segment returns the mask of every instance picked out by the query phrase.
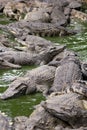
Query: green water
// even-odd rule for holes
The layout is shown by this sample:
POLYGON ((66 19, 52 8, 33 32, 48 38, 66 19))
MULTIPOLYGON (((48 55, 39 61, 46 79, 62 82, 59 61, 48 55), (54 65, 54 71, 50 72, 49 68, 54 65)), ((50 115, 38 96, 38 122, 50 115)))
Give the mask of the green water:
POLYGON ((34 110, 34 106, 40 103, 42 99, 43 100, 44 100, 44 96, 43 98, 42 94, 38 93, 37 94, 31 95, 22 96, 16 99, 11 99, 7 101, 0 101, 0 109, 3 113, 4 112, 11 117, 20 116, 29 116, 32 112, 34 110))
MULTIPOLYGON (((26 115, 24 116, 29 116, 32 112, 34 110, 34 106, 40 103, 42 99, 43 100, 45 99, 42 95, 41 93, 37 93, 37 94, 28 95, 22 96, 18 98, 8 100, 2 101, 4 100, 0 100, 0 109, 1 111, 6 113, 8 115, 12 117, 18 116, 22 115, 20 116, 26 115)), ((22 76, 28 71, 26 70, 30 70, 36 67, 36 66, 27 67, 29 66, 25 67, 21 68, 23 69, 17 70, 0 70, 0 93, 1 93, 7 89, 7 87, 11 81, 13 78, 14 80, 14 77, 22 76)))
MULTIPOLYGON (((1 111, 6 113, 8 115, 12 117, 19 116, 24 116, 22 115, 29 116, 31 114, 34 109, 34 106, 38 104, 43 100, 45 100, 45 99, 42 95, 41 93, 37 93, 37 94, 21 96, 21 97, 14 99, 6 100, 4 101, 0 100, 0 109, 1 111)), ((69 36, 59 37, 55 37, 45 38, 47 39, 60 44, 66 44, 68 48, 69 48, 77 52, 78 52, 79 55, 82 60, 87 61, 87 25, 86 23, 82 23, 78 21, 75 20, 74 22, 75 23, 70 25, 70 28, 73 28, 77 30, 79 29, 79 33, 77 35, 69 36), (84 31, 81 31, 82 30, 84 31)), ((0 93, 1 93, 6 90, 12 79, 14 79, 14 77, 22 76, 28 71, 26 70, 30 70, 36 67, 34 66, 30 67, 28 66, 26 67, 21 68, 23 69, 15 70, 16 69, 12 70, 0 70, 0 93)), ((0 16, 0 19, 4 18, 2 17, 4 16, 0 16)), ((8 23, 8 21, 7 20, 7 23, 6 22, 2 24, 6 24, 8 23)), ((5 33, 0 30, 1 31, 0 33, 5 33)), ((2 23, 2 21, 0 21, 1 25, 2 23)))

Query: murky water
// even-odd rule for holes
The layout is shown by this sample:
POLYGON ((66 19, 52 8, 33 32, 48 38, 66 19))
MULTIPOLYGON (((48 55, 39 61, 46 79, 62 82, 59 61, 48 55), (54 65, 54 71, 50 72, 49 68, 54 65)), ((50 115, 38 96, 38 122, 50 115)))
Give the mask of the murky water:
MULTIPOLYGON (((29 115, 33 110, 35 105, 40 103, 40 101, 46 99, 41 95, 43 94, 38 93, 37 94, 31 95, 22 96, 18 98, 14 99, 12 99, 4 101, 0 100, 0 110, 4 112, 10 116, 13 117, 21 115, 29 116, 29 115)), ((64 37, 46 38, 49 40, 56 42, 60 44, 66 44, 68 48, 72 49, 73 50, 74 50, 79 53, 80 58, 85 61, 87 61, 87 24, 83 23, 78 22, 80 21, 75 21, 74 24, 75 25, 74 27, 72 23, 71 26, 71 28, 75 28, 77 31, 79 28, 79 33, 76 35, 64 37), (82 32, 80 31, 83 30, 82 32)), ((30 70, 36 66, 31 67, 27 66, 29 67, 23 67, 22 69, 18 70, 0 70, 0 93, 4 91, 5 91, 5 90, 11 81, 15 77, 19 76, 23 76, 26 72, 28 70, 30 70)))

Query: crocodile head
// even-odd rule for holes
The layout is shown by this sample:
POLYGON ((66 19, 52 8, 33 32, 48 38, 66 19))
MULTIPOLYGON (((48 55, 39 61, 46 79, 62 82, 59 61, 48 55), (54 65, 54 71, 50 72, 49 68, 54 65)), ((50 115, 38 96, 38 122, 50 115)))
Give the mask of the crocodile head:
POLYGON ((32 93, 36 91, 36 87, 33 86, 33 82, 31 83, 30 84, 30 79, 27 77, 20 77, 16 79, 9 85, 9 86, 5 92, 0 95, 0 99, 6 100, 7 99, 19 97, 19 96, 28 94, 32 93))
POLYGON ((22 95, 26 93, 26 90, 28 86, 27 85, 23 80, 23 79, 18 78, 12 82, 9 86, 5 92, 0 95, 0 99, 4 99, 5 101, 5 99, 14 98, 18 96, 22 95))
POLYGON ((47 63, 48 63, 52 60, 53 60, 54 57, 58 54, 62 52, 63 52, 66 47, 67 46, 61 45, 53 45, 55 46, 50 46, 45 50, 40 53, 40 55, 41 59, 42 59, 47 63))
POLYGON ((8 68, 13 68, 18 69, 22 67, 20 65, 16 65, 11 63, 6 60, 4 60, 4 59, 0 57, 0 68, 2 69, 3 68, 7 69, 8 68))

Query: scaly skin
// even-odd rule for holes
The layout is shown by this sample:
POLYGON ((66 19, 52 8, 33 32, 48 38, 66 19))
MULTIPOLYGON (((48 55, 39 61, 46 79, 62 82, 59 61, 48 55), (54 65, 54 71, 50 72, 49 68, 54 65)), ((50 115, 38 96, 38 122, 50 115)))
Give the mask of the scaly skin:
POLYGON ((60 92, 64 91, 72 86, 72 83, 77 80, 81 80, 82 78, 81 67, 80 62, 77 57, 72 55, 73 56, 69 55, 66 57, 62 60, 61 59, 60 65, 56 70, 54 82, 52 88, 48 91, 53 92, 60 92))
POLYGON ((0 25, 0 28, 5 31, 9 32, 16 37, 20 37, 19 38, 23 36, 30 35, 36 35, 44 37, 45 36, 59 36, 73 34, 77 33, 74 31, 70 31, 65 28, 66 27, 55 25, 57 24, 47 23, 35 22, 31 22, 23 20, 19 21, 21 22, 12 23, 7 26, 0 25))
POLYGON ((13 98, 18 96, 28 94, 33 93, 37 91, 39 91, 45 93, 48 91, 49 87, 51 87, 52 84, 54 79, 56 68, 56 67, 46 65, 42 65, 44 66, 41 66, 30 71, 24 76, 26 77, 20 77, 15 80, 11 83, 6 91, 2 94, 0 98, 3 99, 13 98))
POLYGON ((20 69, 22 67, 19 65, 13 64, 9 62, 8 61, 3 59, 0 57, 0 69, 10 69, 11 68, 16 69, 20 69))
POLYGON ((41 63, 46 64, 50 62, 54 57, 55 56, 61 52, 65 49, 65 46, 49 46, 49 47, 42 51, 41 53, 37 54, 27 52, 23 52, 13 51, 1 52, 0 55, 1 58, 6 60, 12 63, 22 65, 39 65, 41 63))

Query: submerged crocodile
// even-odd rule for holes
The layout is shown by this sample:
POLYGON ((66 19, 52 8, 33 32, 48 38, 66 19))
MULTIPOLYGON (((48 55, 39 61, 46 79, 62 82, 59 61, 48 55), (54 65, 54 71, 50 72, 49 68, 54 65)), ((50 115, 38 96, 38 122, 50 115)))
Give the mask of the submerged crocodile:
POLYGON ((56 68, 56 67, 46 65, 42 65, 44 66, 41 66, 30 71, 24 76, 26 77, 20 77, 16 79, 10 84, 8 88, 0 97, 2 99, 7 99, 16 97, 22 95, 26 94, 30 94, 38 91, 41 92, 43 92, 43 94, 46 94, 47 90, 48 91, 52 84, 54 79, 56 68))
POLYGON ((38 54, 31 53, 27 52, 23 52, 13 51, 1 52, 0 55, 1 58, 6 60, 10 62, 15 64, 26 65, 38 65, 42 63, 45 64, 49 63, 54 57, 55 56, 61 52, 65 49, 65 46, 59 45, 60 46, 53 45, 55 46, 50 46, 38 54))

